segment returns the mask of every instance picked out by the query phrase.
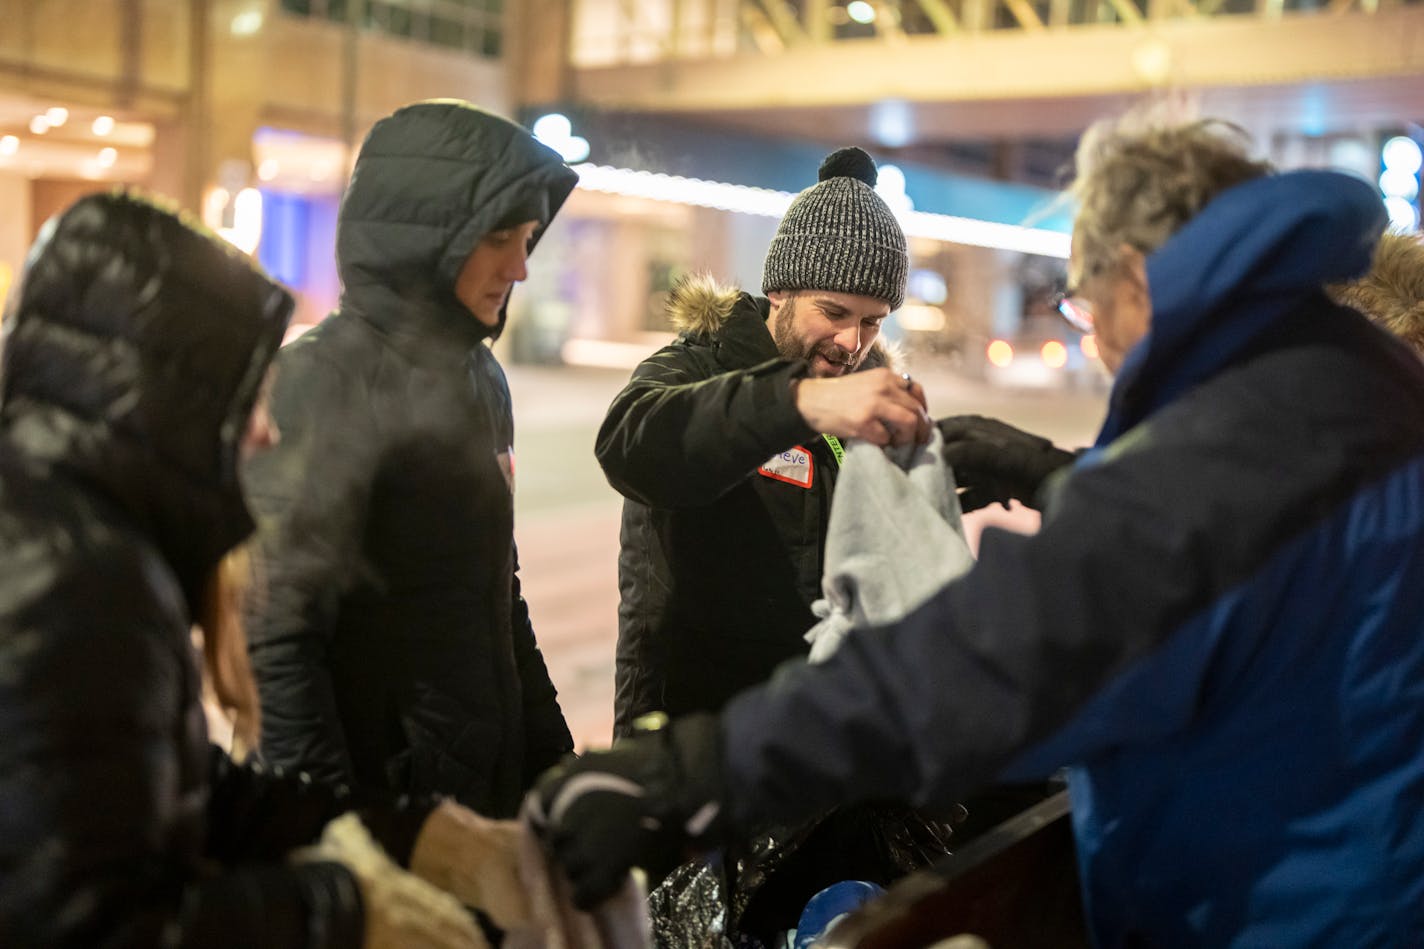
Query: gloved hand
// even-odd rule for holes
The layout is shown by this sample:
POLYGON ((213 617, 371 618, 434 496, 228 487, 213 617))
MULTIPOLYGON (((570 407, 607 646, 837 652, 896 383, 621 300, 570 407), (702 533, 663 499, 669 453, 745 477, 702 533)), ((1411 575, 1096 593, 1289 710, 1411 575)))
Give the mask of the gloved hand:
POLYGON ((537 783, 526 806, 530 819, 568 878, 575 906, 591 911, 621 888, 630 869, 636 866, 662 876, 698 850, 716 846, 724 829, 720 727, 715 715, 695 714, 671 722, 659 713, 635 722, 635 732, 605 751, 589 752, 549 770, 537 783))
POLYGON ((962 490, 959 498, 962 511, 972 511, 996 502, 1006 506, 1014 498, 1038 510, 1037 494, 1047 476, 1076 460, 1073 453, 1056 448, 1049 440, 1018 429, 1001 421, 976 415, 964 415, 941 419, 936 422, 944 438, 943 458, 953 470, 955 480, 962 490))

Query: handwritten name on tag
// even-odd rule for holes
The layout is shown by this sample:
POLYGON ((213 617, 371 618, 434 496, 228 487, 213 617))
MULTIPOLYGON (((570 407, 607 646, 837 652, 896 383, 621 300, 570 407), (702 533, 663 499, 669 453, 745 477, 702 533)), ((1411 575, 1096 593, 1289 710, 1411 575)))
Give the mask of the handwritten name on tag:
POLYGON ((758 468, 758 473, 770 478, 809 489, 813 483, 814 471, 813 459, 810 452, 798 446, 773 456, 758 468))

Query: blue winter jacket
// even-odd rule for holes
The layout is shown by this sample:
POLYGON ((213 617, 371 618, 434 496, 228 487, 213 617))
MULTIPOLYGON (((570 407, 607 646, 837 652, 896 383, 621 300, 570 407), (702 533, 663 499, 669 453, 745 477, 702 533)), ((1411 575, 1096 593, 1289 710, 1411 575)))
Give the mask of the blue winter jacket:
POLYGON ((1298 172, 1248 182, 1223 194, 1148 259, 1153 331, 1124 361, 1098 448, 1052 486, 1042 529, 1035 537, 986 530, 977 566, 897 626, 852 637, 828 664, 784 670, 771 684, 735 699, 723 717, 732 817, 783 817, 846 800, 897 795, 924 804, 947 802, 993 778, 1043 775, 1068 765, 1087 914, 1097 945, 1171 947, 1424 946, 1424 369, 1414 355, 1353 311, 1331 305, 1319 286, 1362 273, 1383 221, 1378 198, 1360 182, 1325 172, 1298 172))

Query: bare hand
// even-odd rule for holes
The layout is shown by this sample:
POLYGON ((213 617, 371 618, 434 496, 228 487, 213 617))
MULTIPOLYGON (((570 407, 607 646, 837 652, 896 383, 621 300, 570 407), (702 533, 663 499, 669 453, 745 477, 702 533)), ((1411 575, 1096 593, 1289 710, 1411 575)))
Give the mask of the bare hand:
POLYGON ((923 388, 906 375, 883 367, 834 378, 805 378, 796 383, 795 404, 804 420, 818 432, 842 438, 856 438, 881 446, 923 443, 929 439, 931 422, 927 413, 923 388))
POLYGON ((531 924, 531 912, 517 872, 520 829, 516 822, 488 820, 451 800, 445 800, 434 809, 424 823, 416 840, 410 862, 411 872, 457 898, 465 905, 486 912, 499 927, 506 930, 531 924))

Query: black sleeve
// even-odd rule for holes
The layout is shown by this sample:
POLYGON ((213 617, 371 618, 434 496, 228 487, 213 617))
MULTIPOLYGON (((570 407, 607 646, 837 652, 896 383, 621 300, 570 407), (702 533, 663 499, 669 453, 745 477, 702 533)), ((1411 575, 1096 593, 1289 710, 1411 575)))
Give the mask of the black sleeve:
POLYGON ((0 627, 0 647, 8 653, 0 693, 0 944, 126 947, 169 945, 357 948, 362 942, 363 916, 356 881, 344 867, 331 864, 292 866, 277 861, 236 868, 204 865, 197 859, 200 840, 185 840, 203 821, 201 749, 187 746, 180 721, 196 712, 197 680, 176 588, 166 609, 137 595, 161 567, 116 563, 119 555, 96 558, 40 600, 17 609, 11 603, 0 627), (12 651, 18 629, 35 645, 22 656, 12 651), (96 611, 75 604, 104 604, 96 611))
POLYGON ((400 866, 407 866, 419 831, 438 801, 433 796, 400 796, 364 789, 353 793, 346 785, 316 782, 307 773, 253 763, 238 764, 216 746, 210 746, 210 783, 206 855, 224 863, 280 859, 293 849, 314 843, 330 820, 348 811, 356 811, 376 841, 400 866))
POLYGON ((363 389, 341 369, 310 353, 300 341, 280 354, 270 408, 281 434, 277 445, 253 457, 243 472, 248 499, 258 524, 256 551, 257 584, 246 615, 250 653, 261 700, 263 728, 262 753, 269 763, 308 772, 319 781, 351 783, 354 774, 337 710, 327 655, 340 599, 357 573, 368 506, 376 464, 376 441, 363 389))
POLYGON ((547 769, 573 750, 573 740, 558 702, 556 691, 535 637, 527 603, 521 594, 516 550, 513 580, 511 622, 515 660, 523 694, 523 715, 525 728, 523 784, 526 789, 547 769))
POLYGON ((706 377, 685 347, 675 343, 644 361, 612 404, 597 436, 596 455, 611 485, 626 497, 657 508, 698 507, 719 498, 773 455, 814 435, 795 407, 792 381, 806 376, 805 362, 774 359, 744 371, 730 371, 706 377))

